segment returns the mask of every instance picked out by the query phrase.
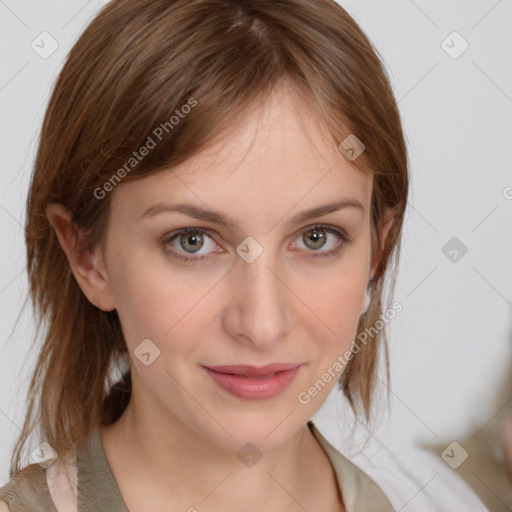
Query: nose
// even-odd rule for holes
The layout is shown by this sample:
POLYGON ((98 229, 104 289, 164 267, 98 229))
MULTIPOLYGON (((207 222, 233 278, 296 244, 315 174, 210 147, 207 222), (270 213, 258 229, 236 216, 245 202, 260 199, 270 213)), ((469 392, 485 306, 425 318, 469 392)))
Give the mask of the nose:
POLYGON ((290 310, 293 293, 287 288, 283 267, 279 262, 279 258, 273 256, 271 250, 265 250, 250 264, 242 258, 238 257, 232 270, 228 275, 227 285, 229 289, 227 294, 229 298, 225 312, 224 322, 225 328, 231 336, 241 343, 251 343, 260 349, 269 349, 279 344, 290 329, 290 310))

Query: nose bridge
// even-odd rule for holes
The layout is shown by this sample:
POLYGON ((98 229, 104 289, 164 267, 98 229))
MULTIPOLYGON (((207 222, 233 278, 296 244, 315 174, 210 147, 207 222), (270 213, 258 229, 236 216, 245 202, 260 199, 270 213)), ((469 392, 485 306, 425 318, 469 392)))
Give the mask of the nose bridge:
MULTIPOLYGON (((234 288, 232 308, 231 314, 236 314, 236 322, 234 329, 240 334, 258 344, 267 345, 278 342, 288 328, 288 305, 286 288, 278 276, 282 271, 282 267, 279 263, 280 259, 277 252, 266 248, 252 261, 242 256, 236 261, 232 278, 234 282, 234 288)), ((254 251, 256 247, 249 245, 249 251, 254 251)), ((247 246, 240 244, 246 250, 247 246)))

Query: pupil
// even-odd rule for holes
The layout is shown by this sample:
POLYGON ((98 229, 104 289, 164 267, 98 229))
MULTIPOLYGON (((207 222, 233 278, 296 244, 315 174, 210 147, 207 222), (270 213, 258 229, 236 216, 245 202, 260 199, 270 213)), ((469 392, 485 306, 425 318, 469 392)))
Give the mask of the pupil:
POLYGON ((202 247, 201 236, 202 235, 193 235, 187 234, 182 236, 182 241, 186 242, 181 244, 186 251, 187 249, 186 245, 189 245, 192 250, 192 252, 194 252, 198 250, 202 247))
POLYGON ((313 248, 317 249, 318 248, 322 247, 325 241, 325 234, 321 233, 320 230, 312 230, 308 232, 311 235, 307 236, 306 235, 306 240, 313 241, 313 248))

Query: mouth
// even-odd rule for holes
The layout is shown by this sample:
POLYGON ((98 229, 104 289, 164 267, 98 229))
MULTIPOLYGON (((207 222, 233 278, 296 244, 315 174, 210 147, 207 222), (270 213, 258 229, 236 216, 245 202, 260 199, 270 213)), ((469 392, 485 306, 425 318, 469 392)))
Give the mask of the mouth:
POLYGON ((213 366, 206 366, 210 369, 219 373, 222 373, 241 376, 254 377, 274 375, 276 373, 289 370, 301 366, 301 363, 292 362, 288 363, 273 363, 258 367, 250 365, 213 366))
POLYGON ((261 400, 271 398, 281 393, 290 385, 302 365, 303 364, 294 362, 295 363, 274 363, 260 367, 246 365, 226 366, 203 366, 203 368, 210 376, 222 389, 239 398, 251 400, 261 400))

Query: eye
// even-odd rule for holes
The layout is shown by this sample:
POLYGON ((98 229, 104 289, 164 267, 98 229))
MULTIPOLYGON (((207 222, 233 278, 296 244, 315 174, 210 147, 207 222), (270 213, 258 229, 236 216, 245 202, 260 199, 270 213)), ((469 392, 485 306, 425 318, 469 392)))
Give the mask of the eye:
POLYGON ((203 247, 214 249, 218 246, 207 233, 203 228, 185 228, 177 232, 174 232, 168 235, 161 241, 164 248, 169 245, 173 246, 172 255, 185 261, 194 260, 202 260, 205 254, 209 252, 207 250, 203 253, 200 252, 203 247))
MULTIPOLYGON (((337 254, 342 250, 346 243, 350 242, 347 236, 342 232, 330 227, 322 225, 317 225, 302 233, 299 239, 301 243, 298 244, 299 248, 305 248, 307 253, 304 257, 309 260, 311 257, 326 256, 332 256, 337 254), (327 250, 318 250, 326 247, 327 247, 327 250)), ((293 245, 296 246, 295 242, 293 245)))
MULTIPOLYGON (((211 252, 221 252, 215 249, 219 247, 213 240, 206 230, 202 228, 190 227, 166 235, 162 241, 162 245, 164 249, 170 255, 186 262, 193 262, 201 260, 211 252), (172 248, 170 251, 165 248, 170 245, 172 248)), ((302 232, 298 244, 293 241, 292 246, 297 247, 307 254, 300 256, 308 260, 313 257, 326 256, 324 257, 333 256, 341 252, 345 245, 350 242, 347 236, 342 232, 328 226, 321 225, 317 225, 302 232), (329 248, 326 250, 319 250, 325 247, 329 248)))

